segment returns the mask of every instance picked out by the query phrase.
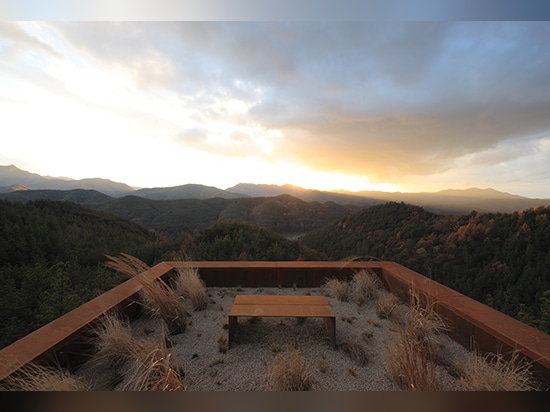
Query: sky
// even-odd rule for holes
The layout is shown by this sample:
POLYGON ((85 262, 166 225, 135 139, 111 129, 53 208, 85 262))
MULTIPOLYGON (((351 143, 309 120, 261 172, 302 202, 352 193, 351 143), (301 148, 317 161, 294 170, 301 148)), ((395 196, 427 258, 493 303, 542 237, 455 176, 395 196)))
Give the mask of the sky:
POLYGON ((0 163, 44 175, 80 178, 102 177, 137 187, 168 187, 195 182, 224 189, 241 182, 294 185, 325 190, 375 190, 413 192, 486 187, 530 197, 550 199, 550 21, 354 20, 272 20, 106 21, 69 19, 29 20, 0 20, 0 163))

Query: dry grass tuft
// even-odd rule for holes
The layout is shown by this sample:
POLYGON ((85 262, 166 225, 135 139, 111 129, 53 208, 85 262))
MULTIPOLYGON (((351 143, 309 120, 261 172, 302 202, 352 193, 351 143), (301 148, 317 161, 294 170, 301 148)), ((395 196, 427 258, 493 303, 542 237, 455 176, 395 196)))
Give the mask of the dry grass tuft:
POLYGON ((401 323, 395 322, 397 329, 397 338, 386 348, 386 357, 391 374, 402 389, 411 390, 438 390, 438 385, 436 379, 436 349, 433 337, 446 330, 444 322, 433 310, 433 304, 426 308, 422 307, 416 293, 410 290, 411 304, 401 323))
POLYGON ((358 378, 358 372, 354 369, 350 367, 347 370, 349 374, 355 378, 358 378))
POLYGON ((392 344, 387 346, 386 357, 388 365, 391 375, 401 388, 414 391, 419 390, 437 390, 434 355, 431 347, 426 345, 420 341, 413 338, 409 329, 404 327, 399 330, 397 339, 392 344))
POLYGON ((294 348, 288 347, 286 352, 276 354, 269 366, 265 378, 265 388, 269 390, 280 391, 307 391, 314 390, 315 384, 315 379, 308 369, 302 352, 294 348))
POLYGON ((337 299, 337 300, 345 302, 349 300, 350 294, 350 288, 349 283, 335 278, 326 279, 323 285, 323 290, 331 296, 337 299))
POLYGON ((326 360, 324 356, 325 355, 321 355, 318 360, 317 363, 318 370, 323 374, 327 372, 327 367, 326 360))
POLYGON ((190 299, 193 309, 196 311, 206 310, 209 299, 205 285, 200 276, 196 268, 185 267, 185 268, 177 268, 177 275, 175 282, 176 291, 186 298, 190 299))
POLYGON ((460 383, 463 389, 469 391, 525 391, 536 390, 537 388, 530 369, 532 364, 524 360, 519 352, 515 352, 507 359, 500 353, 495 354, 491 353, 483 356, 475 352, 469 361, 461 371, 460 383))
POLYGON ((135 277, 146 271, 150 269, 149 265, 137 258, 131 255, 124 253, 120 253, 120 257, 114 257, 106 254, 107 260, 105 266, 113 269, 130 277, 135 277))
POLYGON ((94 327, 95 335, 93 339, 93 343, 97 351, 92 359, 98 367, 115 368, 120 366, 131 357, 132 350, 133 345, 139 344, 139 340, 134 339, 129 326, 119 313, 114 310, 103 315, 100 319, 98 325, 94 327))
POLYGON ((409 310, 407 314, 406 319, 412 326, 417 335, 417 339, 433 344, 433 337, 437 336, 447 331, 447 327, 441 316, 434 311, 434 304, 427 302, 423 305, 416 290, 413 287, 409 290, 410 298, 409 310))
POLYGON ((48 366, 32 362, 22 367, 3 381, 0 387, 0 391, 4 390, 11 391, 84 391, 89 390, 89 385, 82 380, 72 376, 69 372, 58 367, 48 366))
POLYGON ((217 339, 218 348, 218 352, 225 354, 227 351, 229 347, 228 344, 228 338, 226 334, 219 336, 218 341, 217 339))
POLYGON ((363 366, 367 365, 368 361, 368 356, 363 346, 359 344, 344 342, 338 347, 342 350, 359 366, 363 366))
POLYGON ((182 298, 168 285, 160 279, 153 281, 147 281, 138 275, 149 269, 149 266, 137 258, 127 254, 121 253, 119 257, 115 257, 107 255, 108 260, 104 265, 125 274, 130 277, 135 277, 139 280, 142 287, 141 294, 145 307, 151 312, 153 316, 160 318, 164 321, 170 334, 182 333, 186 330, 188 313, 182 298))
POLYGON ((94 367, 101 368, 119 368, 128 361, 134 359, 142 353, 151 351, 157 346, 153 340, 133 338, 129 325, 118 312, 112 311, 102 315, 99 323, 95 328, 95 335, 92 341, 97 350, 91 362, 94 367))
POLYGON ((158 390, 184 390, 178 369, 173 367, 172 354, 167 352, 167 338, 164 330, 158 340, 139 338, 133 337, 129 326, 117 312, 109 312, 103 316, 95 330, 95 335, 92 339, 97 351, 89 362, 90 368, 102 371, 111 370, 121 374, 122 382, 112 382, 121 390, 137 391, 158 390))
POLYGON ((374 299, 378 298, 380 286, 376 276, 366 269, 364 269, 354 274, 351 282, 351 286, 352 294, 354 301, 360 305, 366 301, 370 299, 374 299))
POLYGON ((402 323, 402 319, 399 307, 402 303, 398 297, 390 293, 381 293, 377 299, 376 308, 376 312, 380 319, 388 319, 396 323, 402 323))
POLYGON ((129 362, 129 367, 125 374, 125 379, 121 384, 120 389, 130 391, 181 391, 186 389, 181 381, 182 377, 178 368, 174 367, 172 363, 172 354, 167 351, 165 340, 161 339, 159 344, 147 351, 143 350, 135 353, 135 357, 129 362))

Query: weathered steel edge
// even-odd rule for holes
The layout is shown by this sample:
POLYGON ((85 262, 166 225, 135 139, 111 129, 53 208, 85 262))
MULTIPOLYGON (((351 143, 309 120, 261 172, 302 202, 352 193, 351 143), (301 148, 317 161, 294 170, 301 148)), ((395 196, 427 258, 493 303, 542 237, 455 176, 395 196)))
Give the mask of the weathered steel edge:
POLYGON ((344 269, 357 270, 363 268, 371 268, 379 276, 385 288, 405 299, 409 288, 413 287, 420 294, 434 303, 434 307, 451 323, 455 339, 466 347, 474 339, 480 350, 495 352, 502 349, 511 348, 519 351, 539 365, 547 377, 550 372, 550 335, 533 328, 419 274, 394 262, 367 261, 333 262, 192 262, 163 262, 141 274, 139 278, 131 279, 13 343, 0 351, 0 381, 27 363, 53 355, 65 345, 81 337, 97 318, 110 309, 128 304, 140 290, 142 281, 150 281, 168 274, 172 269, 185 266, 218 271, 255 270, 340 271, 344 269))
POLYGON ((144 272, 137 277, 132 278, 60 317, 7 346, 0 351, 0 381, 31 361, 38 360, 53 355, 65 345, 81 336, 85 331, 98 317, 117 306, 127 304, 134 298, 141 288, 142 281, 149 282, 172 270, 172 266, 162 263, 144 272))
POLYGON ((490 352, 495 353, 499 352, 505 355, 509 352, 516 351, 522 354, 535 364, 538 374, 550 384, 550 335, 521 322, 494 309, 394 262, 382 262, 382 268, 381 279, 387 289, 402 298, 407 300, 407 291, 412 287, 432 303, 435 311, 444 317, 451 331, 451 337, 468 349, 476 348, 482 353, 490 352))

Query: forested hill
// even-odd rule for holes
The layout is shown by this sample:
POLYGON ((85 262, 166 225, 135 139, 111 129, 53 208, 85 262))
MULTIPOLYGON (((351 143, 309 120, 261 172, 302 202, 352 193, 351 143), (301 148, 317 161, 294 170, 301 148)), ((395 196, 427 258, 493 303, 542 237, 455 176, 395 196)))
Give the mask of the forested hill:
MULTIPOLYGON (((179 210, 158 207, 161 203, 147 199, 127 197, 118 199, 114 204, 131 219, 161 219, 163 225, 178 224, 178 234, 192 217, 205 228, 171 238, 156 234, 135 223, 104 212, 95 211, 70 202, 35 201, 20 203, 0 200, 0 348, 87 301, 125 279, 102 266, 105 254, 129 253, 151 264, 184 256, 198 260, 339 260, 354 257, 395 261, 490 306, 550 333, 550 208, 543 207, 507 214, 500 213, 480 214, 475 212, 459 216, 434 214, 420 207, 393 202, 348 212, 346 218, 333 219, 341 210, 338 205, 327 203, 320 209, 290 196, 280 196, 275 198, 209 199, 207 208, 198 200, 186 202, 187 207, 179 210), (277 235, 265 227, 296 227, 296 222, 306 228, 312 222, 320 222, 320 217, 333 221, 295 242, 277 235)), ((88 199, 90 194, 79 193, 88 199)))
POLYGON ((305 233, 322 227, 329 223, 357 211, 361 207, 354 205, 343 205, 332 202, 308 202, 289 195, 281 195, 273 197, 238 198, 178 199, 155 200, 137 196, 126 196, 119 198, 113 198, 93 190, 74 189, 69 191, 51 190, 31 190, 11 192, 0 196, 6 199, 18 202, 35 201, 39 199, 55 201, 67 201, 79 203, 87 207, 113 214, 139 224, 148 229, 174 237, 185 232, 192 233, 203 230, 220 221, 236 219, 260 225, 276 233, 287 234, 305 233))
POLYGON ((122 252, 130 253, 151 264, 159 260, 166 249, 151 232, 138 225, 112 215, 87 209, 74 203, 41 201, 29 202, 25 204, 0 200, 0 348, 12 342, 122 282, 126 278, 104 267, 105 254, 116 255, 122 252))
POLYGON ((133 196, 114 199, 94 207, 140 224, 157 232, 162 232, 174 237, 184 232, 193 233, 203 230, 218 222, 229 220, 239 220, 259 225, 276 233, 288 234, 295 233, 302 233, 320 228, 331 222, 339 219, 361 208, 354 206, 344 206, 329 202, 323 204, 316 202, 306 202, 286 194, 274 197, 269 197, 226 199, 218 198, 202 199, 154 200, 133 196))
POLYGON ((122 251, 148 258, 143 254, 155 241, 155 236, 148 230, 136 224, 109 214, 92 210, 70 202, 35 201, 24 204, 0 200, 0 266, 41 263, 48 265, 61 261, 75 261, 81 265, 96 264, 103 260, 106 253, 115 254, 122 251))
POLYGON ((238 221, 223 221, 215 224, 182 244, 180 250, 193 260, 218 261, 235 261, 239 260, 262 261, 274 261, 321 260, 321 255, 309 249, 299 242, 286 238, 260 226, 246 222, 238 221))
MULTIPOLYGON (((233 215, 227 211, 227 218, 193 236, 187 233, 171 239, 162 234, 156 234, 135 223, 104 212, 92 210, 71 202, 47 201, 32 201, 25 203, 0 200, 0 348, 5 346, 122 282, 126 277, 103 266, 105 255, 117 255, 122 252, 132 254, 152 266, 162 260, 172 260, 184 257, 200 260, 308 260, 319 259, 319 255, 297 243, 258 225, 228 218, 233 215)), ((125 213, 131 213, 136 202, 130 202, 125 213)), ((155 201, 139 198, 146 205, 156 205, 155 201)), ((118 204, 122 207, 126 198, 122 198, 118 204)), ((239 214, 241 209, 237 207, 233 213, 239 214)), ((202 202, 195 205, 200 209, 202 202)))
POLYGON ((368 208, 303 237, 302 241, 305 245, 325 254, 333 261, 353 257, 373 258, 395 261, 490 306, 550 333, 550 208, 544 207, 506 214, 500 213, 479 214, 475 212, 461 216, 439 215, 428 212, 422 208, 401 203, 390 203, 368 208))

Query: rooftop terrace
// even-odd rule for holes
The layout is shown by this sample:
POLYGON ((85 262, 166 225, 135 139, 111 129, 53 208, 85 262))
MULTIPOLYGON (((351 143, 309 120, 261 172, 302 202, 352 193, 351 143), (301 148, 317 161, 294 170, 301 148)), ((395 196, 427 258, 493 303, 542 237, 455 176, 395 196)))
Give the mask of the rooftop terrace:
MULTIPOLYGON (((449 328, 449 336, 469 350, 473 341, 481 352, 506 353, 517 351, 533 363, 533 374, 550 388, 550 335, 542 332, 442 285, 394 262, 371 261, 367 262, 245 262, 163 262, 142 273, 141 281, 153 281, 158 278, 168 279, 177 268, 188 266, 198 269, 207 287, 282 287, 311 288, 321 286, 326 278, 350 279, 359 270, 368 269, 377 276, 385 289, 409 302, 409 289, 413 286, 422 301, 432 303, 435 311, 444 318, 449 328)), ((30 362, 54 358, 64 366, 71 368, 79 365, 90 348, 84 337, 95 324, 100 316, 115 307, 132 317, 137 307, 130 304, 136 299, 141 286, 140 279, 132 278, 107 292, 17 341, 0 351, 0 381, 30 362)))

